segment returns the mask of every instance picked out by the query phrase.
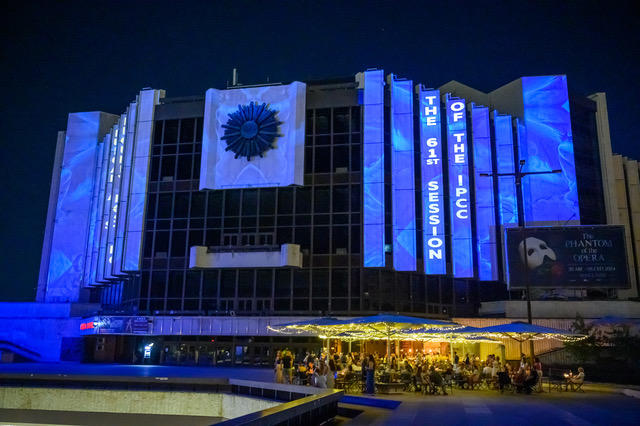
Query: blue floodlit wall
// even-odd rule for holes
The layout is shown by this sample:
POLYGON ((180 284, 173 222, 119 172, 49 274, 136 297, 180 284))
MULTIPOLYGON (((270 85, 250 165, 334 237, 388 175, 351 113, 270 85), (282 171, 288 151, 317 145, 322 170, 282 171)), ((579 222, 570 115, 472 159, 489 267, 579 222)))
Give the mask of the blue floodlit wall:
MULTIPOLYGON (((515 173, 515 168, 512 118, 509 114, 504 115, 493 112, 493 121, 496 151, 496 169, 498 173, 515 173)), ((500 224, 504 226, 516 226, 518 223, 517 196, 514 176, 500 176, 498 179, 499 216, 500 224)))
POLYGON ((421 172, 422 199, 423 215, 423 252, 425 274, 446 274, 446 252, 444 191, 442 149, 440 94, 439 90, 425 90, 419 87, 421 172))
POLYGON ((104 153, 105 143, 99 143, 97 150, 97 157, 91 201, 91 210, 88 235, 87 243, 85 251, 85 260, 84 264, 83 281, 82 279, 83 286, 87 286, 92 283, 92 259, 95 235, 96 233, 96 225, 99 212, 98 213, 99 203, 99 196, 101 188, 104 153))
POLYGON ((526 77, 522 78, 525 136, 519 143, 520 158, 527 160, 523 171, 542 171, 556 169, 561 169, 563 173, 528 176, 522 182, 525 221, 529 224, 550 224, 554 222, 568 222, 579 223, 580 216, 570 115, 566 75, 556 75, 554 76, 526 77))
POLYGON ((92 250, 90 258, 90 272, 89 279, 84 283, 87 285, 93 285, 97 283, 97 274, 99 261, 100 243, 100 238, 102 230, 104 201, 108 171, 108 165, 110 157, 111 142, 111 134, 107 134, 102 144, 103 154, 103 159, 100 176, 100 184, 96 209, 95 224, 95 230, 92 242, 92 250))
POLYGON ((120 186, 120 197, 117 221, 114 255, 115 262, 112 267, 112 274, 116 276, 120 276, 124 274, 122 270, 124 246, 124 237, 126 222, 126 213, 128 204, 134 143, 137 106, 136 102, 132 102, 127 111, 125 141, 121 183, 120 186))
POLYGON ((45 302, 78 302, 85 268, 85 252, 88 244, 89 224, 91 217, 91 206, 98 153, 98 145, 106 130, 113 122, 114 116, 99 112, 71 113, 68 120, 58 199, 56 210, 55 227, 53 232, 45 302))
POLYGON ((150 152, 153 133, 153 119, 155 106, 164 95, 164 90, 142 90, 138 98, 138 107, 133 152, 133 159, 127 211, 122 271, 127 272, 139 271, 141 264, 141 254, 147 196, 147 188, 150 164, 150 152))
POLYGON ((474 276, 473 265, 473 247, 470 208, 469 158, 466 123, 466 107, 464 99, 455 98, 447 95, 445 100, 447 119, 447 137, 449 172, 450 223, 451 229, 452 264, 454 278, 470 278, 474 276))
POLYGON ((409 80, 396 80, 392 73, 390 77, 391 99, 392 189, 393 257, 394 269, 400 271, 415 271, 417 266, 416 255, 416 220, 415 197, 414 148, 413 125, 413 83, 409 80))
MULTIPOLYGON (((223 90, 210 89, 206 92, 203 128, 203 137, 200 182, 199 189, 217 189, 285 186, 294 184, 304 185, 304 146, 306 94, 306 83, 294 82, 288 85, 283 85, 223 90), (277 126, 278 134, 274 136, 272 131, 267 131, 263 134, 264 138, 258 132, 258 138, 263 141, 267 138, 273 148, 265 150, 262 157, 255 155, 249 159, 240 155, 237 159, 235 149, 226 149, 237 143, 241 143, 242 128, 234 133, 230 133, 222 126, 229 126, 232 115, 237 113, 239 106, 249 107, 252 103, 257 106, 266 104, 270 110, 275 112, 275 120, 281 123, 277 126), (232 135, 237 138, 230 146, 223 138, 232 135)), ((255 123, 260 120, 245 118, 243 113, 244 123, 255 123)), ((244 142, 245 146, 251 143, 255 146, 254 142, 244 142)))
POLYGON ((373 70, 364 72, 364 97, 363 102, 364 106, 363 163, 363 204, 364 208, 363 217, 364 267, 385 267, 384 242, 384 208, 385 204, 384 197, 384 70, 373 70))
POLYGON ((99 283, 108 283, 107 278, 105 275, 105 265, 107 261, 108 234, 110 221, 110 213, 112 208, 113 198, 113 182, 116 170, 116 166, 118 131, 118 125, 116 124, 111 131, 109 143, 109 157, 107 167, 106 183, 102 213, 102 220, 99 241, 98 270, 97 268, 96 281, 99 283))
POLYGON ((476 243, 476 248, 478 263, 478 279, 482 281, 493 281, 498 280, 496 233, 493 181, 493 176, 480 176, 480 174, 491 174, 493 170, 491 147, 491 135, 489 115, 489 108, 471 103, 472 141, 474 160, 476 243))
POLYGON ((111 279, 115 278, 113 271, 115 245, 116 229, 118 213, 120 202, 120 188, 122 173, 122 165, 124 157, 124 151, 126 131, 126 114, 121 116, 118 125, 118 136, 116 139, 115 149, 116 149, 114 173, 112 177, 113 182, 112 193, 111 208, 108 213, 109 217, 107 232, 107 239, 105 265, 105 269, 104 274, 106 278, 111 279))

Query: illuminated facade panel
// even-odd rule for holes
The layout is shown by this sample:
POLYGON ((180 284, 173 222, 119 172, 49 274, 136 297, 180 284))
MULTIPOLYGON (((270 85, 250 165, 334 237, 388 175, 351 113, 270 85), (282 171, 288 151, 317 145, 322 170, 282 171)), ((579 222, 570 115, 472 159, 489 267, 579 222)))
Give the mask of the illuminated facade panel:
POLYGON ((524 178, 522 184, 524 207, 524 214, 527 224, 539 225, 559 223, 566 224, 579 223, 580 217, 572 134, 566 76, 561 74, 556 76, 522 77, 523 104, 524 108, 524 125, 526 129, 526 136, 519 144, 520 159, 526 159, 525 172, 542 171, 560 169, 561 173, 535 175, 524 178))
POLYGON ((52 238, 45 302, 73 302, 78 300, 80 287, 83 279, 86 258, 85 254, 89 231, 89 223, 91 216, 91 203, 94 184, 98 144, 106 130, 113 122, 114 116, 99 112, 71 113, 68 120, 54 230, 52 238))
POLYGON ((285 186, 294 184, 302 186, 304 177, 304 143, 306 84, 299 82, 294 82, 288 85, 282 85, 221 90, 213 89, 207 90, 205 102, 203 141, 199 189, 219 189, 285 186))
POLYGON ((363 225, 364 267, 385 267, 384 242, 385 230, 384 209, 385 205, 384 196, 384 70, 373 70, 364 72, 364 105, 363 162, 363 225))
MULTIPOLYGON (((496 169, 498 173, 515 173, 515 168, 512 118, 508 115, 503 115, 493 112, 493 119, 496 153, 496 169)), ((502 226, 514 226, 518 224, 518 211, 517 196, 514 176, 498 176, 499 221, 502 226)))
POLYGON ((101 191, 103 163, 103 158, 105 143, 100 143, 97 148, 96 165, 93 190, 92 192, 91 205, 91 211, 85 256, 83 280, 82 279, 83 286, 88 286, 92 284, 92 260, 95 236, 96 232, 97 219, 99 215, 99 195, 101 191))
POLYGON ((155 106, 164 95, 164 90, 142 90, 138 98, 139 104, 137 115, 133 153, 133 159, 127 213, 123 260, 123 272, 138 271, 140 268, 143 232, 147 198, 147 190, 149 171, 150 153, 153 134, 153 120, 155 106))
POLYGON ((453 274, 456 278, 469 278, 474 276, 473 265, 473 248, 472 227, 470 211, 469 155, 466 124, 466 107, 464 99, 454 98, 447 94, 445 99, 447 119, 447 136, 448 154, 451 239, 453 274))
POLYGON ((99 243, 98 268, 96 278, 97 283, 107 283, 109 276, 105 275, 107 262, 109 257, 108 248, 108 240, 112 207, 114 198, 114 180, 116 172, 116 165, 118 149, 119 127, 117 124, 111 130, 109 145, 109 157, 107 167, 106 183, 102 213, 102 219, 99 243))
POLYGON ((424 90, 421 86, 419 89, 421 173, 423 224, 423 246, 424 268, 425 274, 433 274, 446 275, 446 252, 444 191, 442 153, 442 148, 440 94, 439 90, 424 90))
POLYGON ((109 219, 107 231, 107 239, 105 265, 105 270, 104 272, 105 278, 111 279, 115 278, 113 271, 115 248, 116 228, 120 202, 121 190, 120 192, 126 132, 126 119, 127 115, 123 114, 120 119, 118 125, 118 134, 114 148, 116 149, 115 156, 115 164, 114 168, 111 207, 109 213, 109 219))
POLYGON ((108 170, 108 165, 110 157, 111 143, 110 145, 111 135, 107 133, 101 145, 103 151, 102 158, 102 164, 100 176, 100 184, 97 202, 96 216, 95 218, 94 235, 92 241, 92 249, 90 261, 90 267, 91 267, 89 279, 87 282, 88 285, 93 285, 97 284, 97 279, 99 259, 101 235, 102 230, 104 201, 108 170))
POLYGON ((129 197, 129 191, 131 176, 131 171, 133 152, 137 107, 137 103, 133 102, 129 106, 127 113, 125 141, 121 183, 119 213, 117 219, 116 233, 114 254, 113 275, 118 276, 123 275, 122 269, 124 245, 124 237, 126 222, 126 214, 129 197))
POLYGON ((393 242, 393 261, 395 270, 404 271, 416 271, 416 226, 414 152, 413 123, 413 83, 409 80, 395 80, 394 76, 390 74, 391 97, 392 191, 393 242))
POLYGON ((492 161, 489 109, 483 106, 478 106, 471 103, 472 142, 474 159, 476 245, 476 250, 478 262, 478 279, 482 281, 493 281, 498 280, 496 234, 496 226, 494 200, 493 177, 480 174, 491 174, 493 170, 492 161))

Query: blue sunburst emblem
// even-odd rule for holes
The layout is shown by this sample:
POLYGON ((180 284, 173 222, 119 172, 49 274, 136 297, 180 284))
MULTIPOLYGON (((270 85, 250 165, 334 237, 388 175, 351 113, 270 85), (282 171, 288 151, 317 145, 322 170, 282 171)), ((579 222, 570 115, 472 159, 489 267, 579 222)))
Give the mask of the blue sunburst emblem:
POLYGON ((262 157, 266 151, 273 148, 272 144, 276 138, 283 136, 278 133, 278 126, 283 123, 278 121, 276 117, 278 111, 270 109, 266 103, 260 104, 251 101, 249 105, 238 105, 238 109, 235 112, 228 114, 229 118, 226 124, 222 125, 225 130, 221 139, 226 141, 227 145, 224 151, 231 151, 236 154, 234 158, 245 157, 250 161, 252 157, 258 156, 262 157))

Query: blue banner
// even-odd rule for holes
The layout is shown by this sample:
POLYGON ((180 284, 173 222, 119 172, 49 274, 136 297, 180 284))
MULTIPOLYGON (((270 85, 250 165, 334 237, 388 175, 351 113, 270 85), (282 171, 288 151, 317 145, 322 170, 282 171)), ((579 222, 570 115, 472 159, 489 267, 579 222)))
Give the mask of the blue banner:
POLYGON ((482 281, 493 281, 498 280, 496 236, 496 226, 494 202, 493 177, 489 176, 481 176, 481 174, 490 175, 493 170, 491 148, 491 137, 489 117, 489 108, 482 106, 477 106, 471 103, 472 141, 474 157, 475 189, 475 199, 476 247, 478 266, 478 279, 482 281))
POLYGON ((419 88, 420 124, 421 178, 422 192, 423 222, 423 254, 425 274, 446 275, 446 254, 444 190, 442 156, 442 148, 440 94, 439 90, 426 90, 421 87, 419 88))
POLYGON ((465 100, 452 97, 448 94, 446 100, 449 177, 450 216, 451 234, 453 275, 457 278, 470 278, 474 276, 473 265, 473 249, 470 196, 469 171, 469 153, 467 141, 466 116, 466 109, 465 100))

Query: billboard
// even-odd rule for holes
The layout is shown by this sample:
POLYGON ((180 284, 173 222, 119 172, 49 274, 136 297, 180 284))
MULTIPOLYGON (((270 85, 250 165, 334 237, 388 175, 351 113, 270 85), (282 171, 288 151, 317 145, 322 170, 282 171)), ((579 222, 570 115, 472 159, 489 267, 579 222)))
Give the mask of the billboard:
POLYGON ((453 275, 457 278, 469 278, 474 276, 473 265, 473 248, 469 173, 469 149, 467 139, 466 114, 466 104, 464 99, 456 98, 446 94, 446 103, 447 137, 449 172, 449 194, 453 275))
POLYGON ((421 182, 422 188, 423 223, 423 240, 424 268, 425 274, 433 274, 446 275, 446 254, 444 190, 443 176, 440 95, 439 90, 425 90, 421 85, 419 89, 420 123, 421 182))
POLYGON ((279 85, 228 89, 224 90, 210 89, 206 91, 200 183, 199 189, 221 189, 255 187, 271 187, 303 184, 305 113, 306 85, 300 82, 294 82, 288 85, 279 85))
POLYGON ((510 288, 524 288, 528 279, 529 285, 535 287, 596 288, 604 287, 628 288, 628 280, 624 226, 570 226, 562 227, 510 228, 506 230, 508 275, 510 288))

